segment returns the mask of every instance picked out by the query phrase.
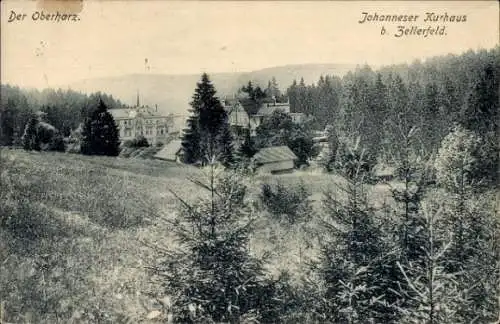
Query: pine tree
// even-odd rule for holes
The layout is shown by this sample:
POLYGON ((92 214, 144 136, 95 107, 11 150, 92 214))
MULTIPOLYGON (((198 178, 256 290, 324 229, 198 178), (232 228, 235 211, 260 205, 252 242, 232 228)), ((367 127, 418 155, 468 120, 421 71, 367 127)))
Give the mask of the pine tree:
POLYGON ((6 105, 1 107, 0 114, 0 146, 11 146, 14 141, 14 132, 15 104, 12 99, 8 99, 6 105))
POLYGON ((367 130, 369 132, 367 136, 374 148, 374 151, 379 151, 382 147, 384 135, 384 129, 383 125, 386 120, 388 115, 387 98, 387 88, 383 81, 380 73, 377 73, 376 81, 371 87, 371 93, 370 95, 371 99, 369 103, 369 108, 367 121, 368 125, 367 130))
POLYGON ((250 159, 257 151, 256 147, 255 146, 255 142, 252 137, 249 131, 247 131, 243 142, 238 151, 238 155, 243 158, 250 159))
POLYGON ((323 168, 328 172, 333 171, 336 159, 339 146, 339 140, 335 130, 332 125, 327 125, 325 128, 325 132, 328 139, 328 144, 325 149, 326 151, 323 156, 320 162, 323 168))
POLYGON ((120 149, 119 130, 111 114, 108 112, 107 107, 101 99, 100 99, 97 107, 86 119, 84 124, 82 133, 81 152, 82 154, 91 155, 101 155, 116 156, 120 153, 120 149))
POLYGON ((444 138, 439 149, 435 164, 437 181, 439 185, 451 192, 457 194, 462 195, 468 190, 472 189, 473 186, 477 187, 483 180, 479 177, 480 173, 482 157, 478 155, 481 144, 481 139, 474 131, 468 130, 457 124, 452 131, 444 138))
POLYGON ((191 115, 188 121, 188 126, 182 139, 182 143, 184 154, 184 161, 187 163, 192 163, 201 162, 203 166, 214 158, 227 165, 233 161, 232 154, 231 136, 227 114, 218 98, 216 96, 216 91, 207 74, 203 73, 201 80, 197 85, 191 104, 191 115))
POLYGON ((422 225, 422 234, 425 239, 422 246, 422 252, 414 262, 404 265, 398 263, 399 268, 405 280, 405 284, 401 286, 401 293, 407 300, 404 308, 400 308, 401 316, 400 323, 426 323, 430 324, 447 323, 457 323, 461 322, 458 312, 460 306, 465 304, 457 283, 457 274, 446 271, 446 253, 452 243, 452 237, 447 232, 444 226, 439 222, 440 216, 440 207, 430 204, 429 208, 425 208, 418 216, 422 225))
POLYGON ((252 215, 245 199, 246 188, 243 184, 241 176, 233 172, 227 173, 211 163, 207 182, 193 181, 207 190, 209 198, 193 205, 174 194, 179 200, 182 206, 180 215, 172 224, 179 246, 175 249, 167 247, 161 249, 163 256, 155 268, 162 279, 166 293, 173 297, 173 305, 172 309, 175 321, 185 323, 240 323, 243 318, 258 320, 266 315, 268 302, 273 296, 264 294, 266 283, 263 278, 263 270, 261 262, 249 254, 248 243, 252 222, 252 215))
POLYGON ((491 64, 487 64, 480 75, 471 86, 467 100, 465 109, 462 117, 464 126, 471 130, 477 131, 482 136, 489 132, 495 132, 498 127, 499 93, 498 94, 499 84, 499 75, 498 68, 491 64))
POLYGON ((40 140, 38 135, 37 128, 39 121, 37 117, 36 116, 32 116, 26 125, 22 140, 23 142, 23 148, 26 150, 35 150, 40 151, 41 147, 40 146, 40 140))
POLYGON ((264 90, 265 96, 268 98, 272 98, 273 96, 276 100, 280 100, 281 98, 281 93, 279 89, 279 86, 277 82, 275 77, 272 77, 272 80, 268 82, 268 85, 265 91, 264 90))
POLYGON ((491 204, 495 200, 492 193, 477 190, 482 180, 478 175, 477 169, 482 169, 480 162, 485 159, 476 155, 481 144, 481 139, 475 133, 457 125, 452 132, 444 138, 435 163, 438 183, 445 190, 440 199, 446 203, 443 213, 449 231, 453 236, 453 241, 447 252, 446 267, 448 271, 462 273, 458 278, 459 287, 467 301, 459 312, 465 322, 477 321, 484 322, 493 320, 495 312, 499 307, 494 301, 498 293, 495 281, 499 273, 494 260, 498 254, 498 246, 495 247, 495 239, 498 221, 495 217, 495 211, 491 204))
POLYGON ((232 145, 233 138, 228 124, 226 120, 221 126, 217 139, 217 143, 219 148, 218 159, 223 165, 227 167, 231 166, 235 162, 233 154, 233 143, 232 145))
POLYGON ((396 177, 402 181, 402 184, 390 187, 393 198, 396 202, 395 207, 396 224, 398 235, 399 245, 401 249, 401 262, 411 262, 418 258, 421 253, 422 239, 419 233, 422 233, 422 225, 419 221, 420 204, 424 194, 425 183, 428 179, 428 171, 425 163, 422 158, 416 155, 411 146, 412 142, 416 140, 418 129, 412 126, 408 126, 403 122, 399 128, 401 132, 399 136, 402 141, 399 150, 399 156, 395 160, 396 169, 395 172, 396 177))
POLYGON ((289 99, 291 112, 299 112, 298 107, 298 87, 296 79, 294 79, 291 86, 287 89, 286 94, 286 95, 289 99))
MULTIPOLYGON (((431 150, 435 151, 439 145, 443 135, 443 130, 441 126, 440 128, 441 123, 440 116, 441 118, 438 86, 434 81, 425 85, 424 96, 423 115, 423 119, 425 126, 423 129, 424 142, 431 150)), ((445 132, 447 130, 443 127, 445 132)))
POLYGON ((361 153, 353 170, 348 169, 345 173, 347 185, 343 190, 347 195, 347 201, 339 200, 334 192, 326 192, 324 201, 327 217, 323 224, 327 233, 327 238, 321 245, 319 271, 326 285, 325 306, 320 312, 324 312, 326 316, 325 320, 335 322, 354 323, 386 322, 391 320, 390 302, 388 296, 388 289, 391 283, 386 267, 384 254, 385 250, 385 244, 382 239, 380 230, 376 223, 375 211, 368 205, 363 179, 365 174, 362 170, 363 153, 361 153))
POLYGON ((254 89, 253 85, 251 81, 248 81, 248 83, 246 87, 244 86, 240 89, 244 92, 247 93, 249 97, 253 99, 254 97, 254 89))
POLYGON ((200 145, 201 139, 199 127, 199 115, 196 111, 192 111, 192 115, 188 118, 187 123, 187 127, 184 131, 182 139, 182 146, 183 152, 182 157, 184 163, 191 164, 198 162, 201 158, 201 147, 200 145))
POLYGON ((305 115, 310 115, 311 113, 307 101, 307 86, 306 88, 305 82, 303 78, 301 78, 297 87, 297 91, 296 108, 296 112, 301 112, 307 114, 305 115))
POLYGON ((415 125, 410 122, 408 118, 409 117, 408 113, 411 107, 409 105, 409 97, 408 90, 402 79, 399 75, 390 78, 390 83, 388 83, 387 95, 388 111, 386 122, 384 124, 386 142, 385 148, 388 153, 388 156, 394 156, 398 157, 404 149, 405 145, 401 138, 401 134, 408 134, 408 130, 410 127, 415 125), (404 131, 399 131, 401 126, 404 131))

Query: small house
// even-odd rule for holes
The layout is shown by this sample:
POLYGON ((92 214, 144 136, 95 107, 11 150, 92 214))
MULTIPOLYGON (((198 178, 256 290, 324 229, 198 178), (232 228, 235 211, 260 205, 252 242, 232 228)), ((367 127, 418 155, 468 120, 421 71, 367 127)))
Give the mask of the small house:
POLYGON ((252 160, 256 168, 259 173, 276 173, 289 172, 293 170, 294 166, 294 162, 298 157, 292 152, 288 146, 276 146, 274 147, 270 147, 264 148, 260 150, 253 156, 252 160))
POLYGON ((248 114, 244 108, 238 100, 234 99, 223 99, 224 108, 228 115, 228 121, 230 125, 232 130, 234 131, 236 135, 240 135, 244 134, 243 130, 249 127, 250 121, 248 114))
POLYGON ((159 151, 153 156, 156 159, 168 161, 180 162, 181 161, 182 153, 182 141, 180 140, 172 140, 172 141, 168 143, 159 151))

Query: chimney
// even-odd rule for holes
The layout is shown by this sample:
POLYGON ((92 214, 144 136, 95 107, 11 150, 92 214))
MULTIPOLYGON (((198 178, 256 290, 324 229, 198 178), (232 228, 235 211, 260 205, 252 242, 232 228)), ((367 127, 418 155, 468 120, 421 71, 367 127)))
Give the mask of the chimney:
POLYGON ((155 111, 158 112, 158 106, 159 105, 155 104, 155 111))

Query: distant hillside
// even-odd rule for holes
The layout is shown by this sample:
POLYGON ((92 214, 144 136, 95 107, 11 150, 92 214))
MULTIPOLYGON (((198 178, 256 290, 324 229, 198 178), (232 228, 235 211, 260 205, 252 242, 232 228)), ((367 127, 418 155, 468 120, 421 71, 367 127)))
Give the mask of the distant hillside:
MULTIPOLYGON (((130 105, 135 103, 137 91, 140 92, 141 103, 152 105, 158 104, 158 110, 169 113, 185 114, 189 106, 188 104, 201 75, 134 74, 122 76, 82 80, 68 85, 71 89, 88 93, 92 92, 101 91, 111 95, 130 105)), ((232 73, 215 73, 210 76, 216 87, 220 97, 233 94, 243 85, 251 81, 265 87, 270 79, 274 76, 280 86, 284 90, 296 79, 303 77, 306 83, 316 82, 321 75, 336 75, 341 76, 356 67, 352 65, 330 64, 307 64, 305 65, 291 65, 269 68, 250 72, 232 73)))

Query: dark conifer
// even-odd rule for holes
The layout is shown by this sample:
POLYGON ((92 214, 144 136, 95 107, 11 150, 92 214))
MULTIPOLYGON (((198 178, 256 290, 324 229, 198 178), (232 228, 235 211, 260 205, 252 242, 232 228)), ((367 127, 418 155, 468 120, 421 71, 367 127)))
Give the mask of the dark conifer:
POLYGON ((108 111, 107 107, 102 100, 99 100, 97 108, 87 117, 83 127, 81 149, 81 153, 88 155, 101 155, 116 156, 119 154, 120 150, 119 130, 112 116, 108 111))
POLYGON ((192 110, 192 114, 187 121, 187 127, 184 131, 184 134, 182 140, 183 158, 183 162, 189 164, 195 163, 199 160, 201 156, 200 138, 199 123, 198 125, 199 114, 192 110))
POLYGON ((14 138, 14 125, 15 119, 14 121, 15 114, 14 110, 15 106, 14 100, 8 99, 5 106, 0 107, 0 146, 2 145, 9 146, 13 144, 14 138))
POLYGON ((255 142, 250 134, 250 132, 247 132, 244 140, 238 151, 239 156, 243 158, 251 158, 257 151, 256 147, 255 146, 255 142))
POLYGON ((227 167, 231 166, 234 162, 233 149, 233 143, 232 145, 233 138, 228 124, 229 123, 225 122, 221 125, 221 129, 218 135, 217 139, 218 151, 219 149, 218 159, 223 165, 227 167))
POLYGON ((188 121, 188 126, 183 137, 182 143, 184 152, 184 161, 187 163, 194 163, 199 162, 205 164, 213 159, 219 159, 223 164, 232 163, 232 155, 231 136, 229 129, 227 114, 219 99, 216 96, 216 91, 207 74, 203 73, 201 80, 197 85, 191 104, 191 115, 188 121))
MULTIPOLYGON (((250 209, 244 198, 246 190, 238 174, 231 172, 224 175, 211 164, 207 183, 193 181, 207 190, 211 198, 192 205, 176 195, 183 207, 175 221, 171 221, 173 231, 179 244, 174 248, 170 246, 158 249, 164 254, 156 268, 168 295, 172 296, 172 310, 175 322, 184 323, 240 323, 249 318, 259 320, 270 316, 269 301, 273 299, 272 291, 266 290, 267 284, 263 277, 263 267, 261 262, 250 254, 248 247, 253 220, 250 209)), ((276 322, 278 318, 272 318, 265 322, 276 322)))
POLYGON ((320 261, 318 271, 326 286, 324 309, 318 311, 325 313, 326 321, 351 323, 391 322, 390 301, 388 290, 391 284, 384 257, 385 247, 373 208, 368 205, 366 193, 363 182, 365 176, 362 170, 363 152, 354 162, 358 165, 355 172, 346 171, 342 174, 346 176, 347 186, 343 189, 347 195, 347 201, 340 201, 335 192, 330 191, 325 194, 324 204, 326 215, 323 224, 328 234, 326 239, 320 244, 320 261))

